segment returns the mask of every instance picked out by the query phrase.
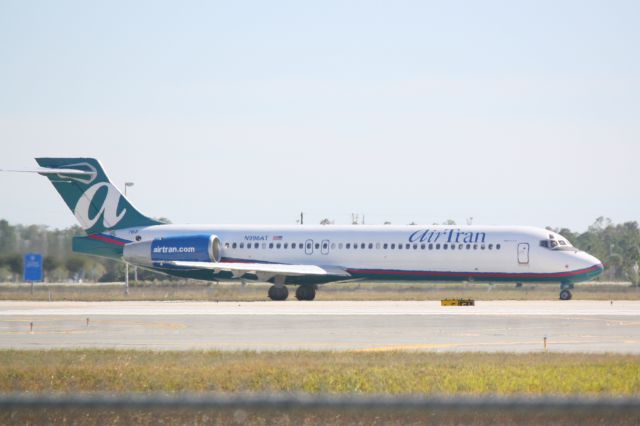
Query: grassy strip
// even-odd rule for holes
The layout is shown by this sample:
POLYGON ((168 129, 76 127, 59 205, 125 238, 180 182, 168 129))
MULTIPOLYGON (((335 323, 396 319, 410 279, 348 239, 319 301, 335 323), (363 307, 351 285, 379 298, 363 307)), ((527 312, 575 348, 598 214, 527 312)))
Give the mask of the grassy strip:
POLYGON ((383 393, 396 394, 411 393, 453 395, 521 394, 530 395, 554 394, 571 395, 640 395, 640 357, 628 355, 546 354, 421 353, 405 352, 383 353, 333 352, 226 352, 215 351, 193 352, 171 352, 91 350, 24 351, 0 350, 0 392, 93 392, 201 392, 206 391, 239 392, 383 393))
MULTIPOLYGON (((85 286, 75 285, 36 285, 34 293, 30 293, 29 285, 0 285, 0 300, 41 300, 98 301, 135 300, 179 300, 202 301, 258 301, 267 300, 268 284, 227 284, 221 285, 190 281, 177 283, 132 283, 128 296, 124 294, 123 286, 119 284, 112 284, 85 286)), ((492 285, 485 283, 426 283, 404 282, 382 283, 337 283, 320 286, 315 299, 320 300, 438 300, 455 297, 472 298, 476 300, 558 300, 559 285, 545 284, 528 284, 517 288, 514 283, 503 283, 492 285)), ((583 283, 577 285, 573 293, 575 299, 584 300, 640 300, 640 287, 636 288, 624 285, 583 283)), ((290 298, 294 297, 294 287, 290 287, 290 298)))

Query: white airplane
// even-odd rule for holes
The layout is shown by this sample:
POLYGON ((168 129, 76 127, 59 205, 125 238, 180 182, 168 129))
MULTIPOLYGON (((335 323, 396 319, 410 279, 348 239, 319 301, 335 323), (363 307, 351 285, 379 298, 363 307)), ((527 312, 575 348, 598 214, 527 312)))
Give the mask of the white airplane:
POLYGON ((74 238, 72 247, 75 252, 124 260, 130 264, 175 276, 208 280, 231 279, 256 280, 272 283, 267 295, 273 300, 285 300, 288 296, 287 285, 297 285, 296 299, 313 301, 318 284, 352 279, 518 282, 555 282, 560 284, 560 300, 570 300, 573 283, 591 279, 602 273, 603 265, 598 259, 574 247, 559 234, 541 228, 508 226, 393 226, 389 225, 373 226, 356 225, 346 226, 263 226, 183 225, 163 224, 140 213, 109 180, 99 162, 92 158, 36 158, 39 168, 24 171, 36 172, 48 177, 88 235, 74 238))

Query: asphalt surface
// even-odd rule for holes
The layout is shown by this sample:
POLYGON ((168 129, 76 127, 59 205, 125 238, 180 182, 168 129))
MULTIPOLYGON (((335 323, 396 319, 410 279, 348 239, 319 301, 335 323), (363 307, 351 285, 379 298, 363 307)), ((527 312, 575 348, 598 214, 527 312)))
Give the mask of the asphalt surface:
POLYGON ((360 301, 328 302, 81 302, 46 302, 0 301, 0 348, 29 349, 73 348, 127 348, 163 350, 219 349, 226 350, 346 350, 379 351, 397 350, 511 352, 528 352, 543 351, 545 338, 548 352, 593 352, 640 353, 640 301, 512 301, 478 302, 472 307, 442 307, 439 302, 364 302, 360 301))

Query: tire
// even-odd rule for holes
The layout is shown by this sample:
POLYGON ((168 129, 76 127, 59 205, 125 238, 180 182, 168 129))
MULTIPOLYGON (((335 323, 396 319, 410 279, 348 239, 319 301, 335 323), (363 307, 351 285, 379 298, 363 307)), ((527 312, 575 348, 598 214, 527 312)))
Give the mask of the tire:
POLYGON ((288 289, 284 286, 278 287, 274 285, 269 288, 268 292, 268 296, 271 300, 278 301, 282 301, 287 299, 288 297, 288 289))
POLYGON ((566 290, 561 290, 560 295, 560 300, 571 300, 572 296, 572 295, 570 291, 565 289, 566 290))
POLYGON ((315 297, 315 290, 313 287, 307 286, 299 286, 296 290, 296 298, 301 301, 310 301, 314 299, 315 297))

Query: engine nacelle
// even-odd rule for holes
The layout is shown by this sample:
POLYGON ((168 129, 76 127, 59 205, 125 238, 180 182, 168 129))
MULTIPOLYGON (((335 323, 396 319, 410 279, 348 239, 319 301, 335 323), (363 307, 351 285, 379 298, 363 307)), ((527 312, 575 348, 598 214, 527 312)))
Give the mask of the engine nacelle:
POLYGON ((123 249, 123 257, 125 261, 135 264, 146 265, 151 265, 158 262, 171 261, 214 262, 219 262, 221 257, 220 248, 220 241, 218 237, 214 235, 192 235, 188 236, 174 236, 126 244, 123 249))

